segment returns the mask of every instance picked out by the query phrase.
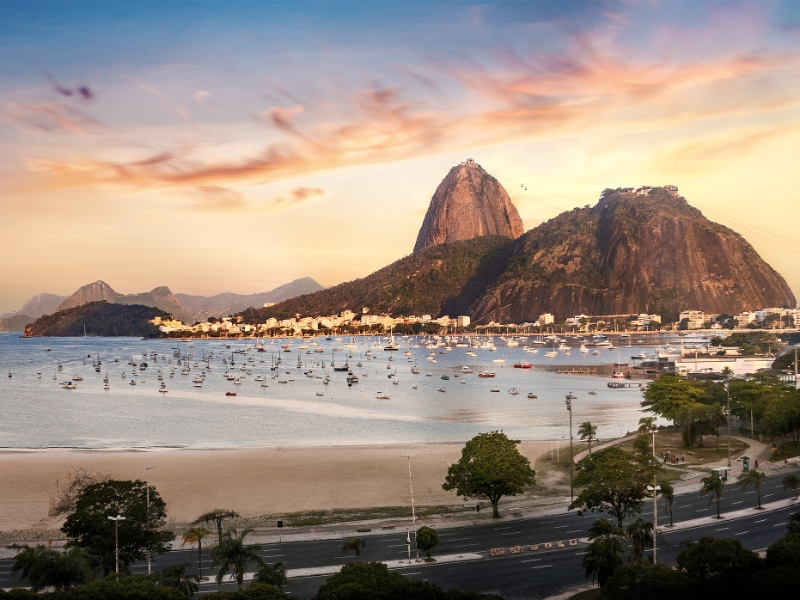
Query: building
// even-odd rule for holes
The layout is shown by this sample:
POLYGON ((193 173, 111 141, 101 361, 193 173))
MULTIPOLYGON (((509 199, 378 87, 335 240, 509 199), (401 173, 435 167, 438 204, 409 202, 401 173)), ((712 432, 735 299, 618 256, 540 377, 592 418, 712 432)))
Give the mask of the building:
POLYGON ((466 328, 470 326, 471 320, 469 316, 458 316, 456 320, 456 326, 460 328, 466 328))
POLYGON ((691 354, 687 351, 680 358, 675 359, 675 369, 678 374, 700 374, 721 373, 726 367, 732 370, 734 376, 743 376, 754 373, 761 369, 770 369, 775 358, 771 356, 744 356, 726 352, 725 356, 691 354))
POLYGON ((545 313, 540 315, 537 321, 538 325, 542 326, 551 325, 555 323, 554 315, 550 313, 545 313))
POLYGON ((707 317, 703 311, 693 310, 687 310, 681 312, 679 316, 679 321, 682 323, 687 320, 687 329, 694 330, 703 329, 707 317))

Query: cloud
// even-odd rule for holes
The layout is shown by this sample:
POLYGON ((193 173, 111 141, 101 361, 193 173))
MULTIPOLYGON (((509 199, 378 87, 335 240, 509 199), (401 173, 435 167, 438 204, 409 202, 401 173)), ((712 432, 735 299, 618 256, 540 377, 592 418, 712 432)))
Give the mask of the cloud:
POLYGON ((204 210, 219 211, 227 211, 245 208, 246 204, 244 197, 240 193, 233 190, 217 186, 201 186, 196 189, 197 207, 204 210))
POLYGON ((56 102, 57 103, 36 104, 14 103, 9 105, 6 114, 7 119, 19 129, 28 132, 54 131, 58 130, 76 133, 96 133, 105 128, 101 123, 80 111, 65 104, 56 102))
POLYGON ((318 188, 297 187, 290 191, 289 196, 278 196, 269 207, 269 210, 287 209, 300 204, 314 197, 324 195, 325 191, 318 188))
POLYGON ((194 98, 197 104, 205 104, 206 99, 210 96, 210 92, 202 90, 195 91, 194 98))

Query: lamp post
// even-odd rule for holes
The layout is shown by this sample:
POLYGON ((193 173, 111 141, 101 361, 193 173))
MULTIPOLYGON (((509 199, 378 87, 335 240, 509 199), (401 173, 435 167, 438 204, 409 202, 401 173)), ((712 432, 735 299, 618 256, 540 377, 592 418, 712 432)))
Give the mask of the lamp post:
POLYGON ((408 563, 411 564, 411 542, 409 529, 407 526, 407 537, 406 541, 408 553, 408 563))
POLYGON ((572 421, 572 410, 570 394, 566 396, 566 406, 569 413, 569 418, 570 452, 569 456, 570 470, 570 484, 571 502, 574 502, 573 472, 573 450, 572 421))
MULTIPOLYGON (((412 515, 412 526, 415 532, 415 548, 418 561, 419 559, 418 549, 416 546, 416 526, 415 509, 413 493, 413 484, 411 466, 411 457, 414 455, 402 455, 408 459, 409 479, 411 497, 412 515)), ((410 545, 409 546, 409 558, 410 556, 410 545)), ((410 544, 410 537, 408 543, 410 544)))
POLYGON ((655 446, 655 436, 657 432, 657 428, 652 428, 649 432, 652 436, 652 446, 653 458, 655 459, 656 455, 655 446))
POLYGON ((116 578, 118 582, 119 564, 119 546, 118 539, 119 541, 118 529, 119 521, 124 520, 126 518, 118 514, 116 517, 108 516, 107 518, 110 520, 115 521, 115 568, 116 578))
MULTIPOLYGON (((149 483, 149 470, 155 468, 152 466, 143 466, 142 469, 146 470, 146 506, 147 510, 146 517, 146 523, 148 534, 149 536, 150 530, 150 506, 149 483)), ((149 546, 150 542, 148 538, 148 550, 147 561, 148 575, 152 574, 151 573, 151 554, 149 546)))
POLYGON ((728 436, 727 445, 727 465, 729 469, 731 466, 731 439, 730 422, 731 418, 730 399, 730 375, 729 372, 726 376, 726 381, 727 411, 727 438, 728 436))
POLYGON ((662 486, 656 485, 654 486, 647 486, 647 490, 653 492, 653 518, 654 516, 653 539, 654 550, 653 559, 653 564, 657 564, 657 511, 657 494, 660 490, 662 486))

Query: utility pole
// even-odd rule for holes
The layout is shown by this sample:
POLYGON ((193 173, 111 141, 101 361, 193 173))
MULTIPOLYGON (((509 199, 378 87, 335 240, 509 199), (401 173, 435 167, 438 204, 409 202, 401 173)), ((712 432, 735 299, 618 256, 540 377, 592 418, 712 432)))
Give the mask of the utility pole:
MULTIPOLYGON (((417 562, 419 559, 419 551, 416 545, 416 526, 415 509, 413 493, 413 484, 411 466, 411 462, 410 460, 413 455, 403 455, 408 459, 409 479, 411 496, 412 514, 412 526, 415 532, 415 546, 417 558, 417 562)), ((410 545, 409 546, 409 558, 410 556, 410 545)), ((410 544, 410 537, 408 543, 410 544)))
POLYGON ((654 486, 647 486, 647 490, 653 492, 653 513, 654 518, 653 537, 653 548, 654 552, 653 557, 653 564, 657 564, 657 512, 658 514, 657 505, 657 494, 661 487, 655 484, 656 482, 654 477, 654 486))
POLYGON ((730 423, 731 419, 730 398, 730 373, 728 373, 726 383, 727 405, 727 435, 728 439, 727 450, 727 459, 728 457, 727 465, 730 470, 731 466, 731 436, 730 423))
POLYGON ((572 410, 570 394, 566 398, 566 406, 569 413, 569 419, 570 451, 569 455, 570 471, 570 484, 571 502, 574 502, 573 470, 573 447, 572 424, 572 410))
POLYGON ((118 531, 119 521, 124 520, 126 518, 118 514, 116 517, 108 516, 107 518, 110 520, 115 521, 115 560, 116 568, 115 566, 116 579, 118 582, 119 566, 119 538, 118 531))
POLYGON ((155 468, 152 466, 144 466, 140 468, 147 470, 146 471, 146 506, 147 510, 146 519, 146 524, 148 535, 148 552, 147 559, 148 575, 151 575, 151 556, 149 535, 150 533, 150 505, 149 482, 149 470, 155 468))

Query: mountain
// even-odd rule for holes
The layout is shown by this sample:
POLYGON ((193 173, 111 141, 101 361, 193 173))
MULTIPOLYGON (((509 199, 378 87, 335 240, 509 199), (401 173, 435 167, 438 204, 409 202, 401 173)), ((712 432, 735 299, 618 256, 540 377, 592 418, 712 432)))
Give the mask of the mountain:
POLYGON ((397 315, 447 313, 453 315, 465 314, 469 307, 481 294, 492 277, 491 270, 497 257, 512 241, 502 236, 485 236, 468 240, 434 246, 411 254, 364 278, 345 283, 311 294, 303 295, 277 304, 273 307, 241 312, 246 322, 264 322, 268 317, 287 318, 297 315, 327 315, 349 310, 359 313, 364 306, 369 307, 371 313, 391 313, 397 315))
POLYGON ((283 301, 300 295, 313 293, 325 289, 312 278, 305 277, 280 286, 267 292, 245 295, 230 293, 224 293, 209 297, 188 295, 179 293, 174 295, 184 308, 191 315, 190 322, 205 321, 210 316, 227 316, 244 310, 250 307, 260 308, 266 303, 283 301))
POLYGON ((0 319, 0 331, 23 331, 26 325, 34 321, 35 319, 28 315, 20 313, 9 313, 9 314, 0 319))
POLYGON ((784 279, 766 263, 742 236, 723 226, 710 221, 675 191, 654 187, 637 192, 631 188, 605 190, 596 205, 564 213, 526 233, 509 248, 503 271, 471 308, 470 313, 476 322, 534 320, 541 312, 552 312, 558 319, 579 314, 606 315, 641 313, 661 314, 673 321, 683 309, 697 309, 713 314, 730 314, 771 306, 795 306, 796 300, 784 279))
POLYGON ((519 238, 524 232, 523 225, 518 213, 502 185, 479 165, 469 158, 467 161, 452 168, 439 185, 431 200, 414 248, 415 252, 432 246, 484 236, 498 235, 514 239, 519 238))
MULTIPOLYGON (((561 319, 579 314, 599 315, 660 314, 671 322, 681 310, 698 309, 712 314, 731 313, 773 306, 795 306, 797 301, 783 278, 770 267, 741 235, 706 218, 673 189, 655 188, 605 190, 595 207, 576 208, 547 221, 513 241, 507 236, 476 237, 470 240, 428 246, 364 278, 290 300, 251 314, 258 322, 269 316, 284 318, 299 313, 305 316, 328 315, 369 306, 372 312, 390 312, 396 316, 414 314, 448 315, 469 314, 475 323, 533 321, 546 311, 561 319)), ((463 164, 446 177, 460 177, 461 168, 477 169, 463 164)), ((435 195, 425 223, 439 201, 435 195)), ((480 230, 480 223, 473 223, 472 231, 480 230)), ((483 218, 471 212, 470 220, 483 218)))
POLYGON ((158 308, 171 314, 177 319, 187 321, 190 317, 179 301, 166 286, 160 286, 148 292, 124 295, 117 292, 105 282, 99 280, 93 283, 85 285, 80 288, 57 307, 59 311, 83 305, 92 302, 104 301, 111 303, 130 305, 135 304, 158 308))
POLYGON ((56 309, 58 311, 76 307, 91 302, 95 302, 103 300, 113 302, 121 295, 112 289, 108 284, 101 280, 96 281, 96 282, 82 286, 75 292, 63 301, 56 309))
POLYGON ((17 311, 0 315, 0 319, 6 319, 14 315, 27 315, 33 320, 43 315, 54 312, 58 307, 67 297, 42 292, 35 295, 28 299, 24 305, 17 311))
POLYGON ((61 310, 53 314, 43 316, 27 326, 24 331, 24 337, 71 337, 87 335, 92 336, 118 336, 157 337, 161 335, 157 327, 149 321, 158 316, 164 318, 169 317, 167 313, 156 308, 135 304, 129 305, 109 303, 104 301, 95 301, 61 310))

